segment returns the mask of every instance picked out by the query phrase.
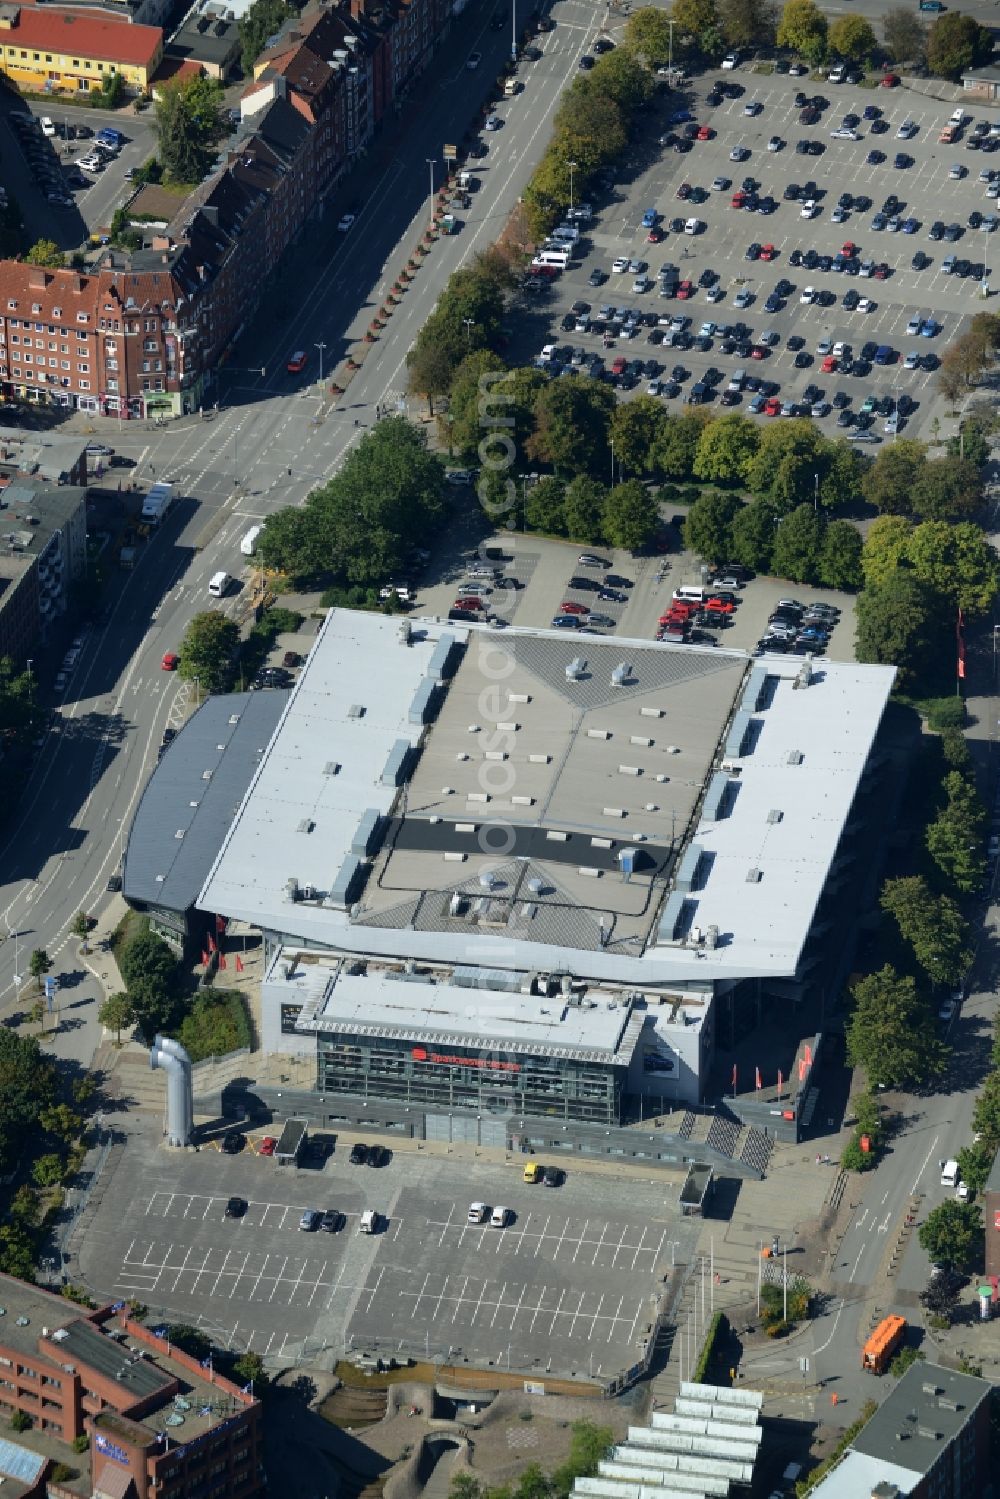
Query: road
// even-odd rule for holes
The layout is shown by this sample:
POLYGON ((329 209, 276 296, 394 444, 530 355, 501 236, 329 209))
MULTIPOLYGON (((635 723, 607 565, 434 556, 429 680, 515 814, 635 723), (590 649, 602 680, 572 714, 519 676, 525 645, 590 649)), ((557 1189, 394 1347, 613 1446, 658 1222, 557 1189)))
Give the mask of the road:
MULTIPOLYGON (((418 241, 429 213, 427 160, 463 134, 509 49, 508 35, 489 30, 490 6, 459 19, 444 54, 452 71, 430 82, 404 115, 399 138, 382 143, 345 189, 345 197, 369 182, 353 233, 339 236, 334 227, 342 203, 332 203, 325 218, 307 231, 285 268, 275 299, 255 318, 218 383, 219 411, 208 421, 195 416, 162 430, 145 423, 87 422, 135 463, 139 487, 167 476, 185 497, 119 590, 106 626, 91 633, 45 740, 18 819, 4 841, 0 918, 0 1002, 9 1008, 32 948, 45 947, 60 973, 78 971, 70 925, 79 910, 98 914, 166 725, 184 720, 190 688, 159 668, 162 653, 178 644, 191 617, 208 605, 207 580, 221 568, 240 578, 245 570, 238 542, 251 524, 287 504, 296 502, 338 469, 350 448, 373 422, 376 405, 404 399, 406 351, 452 272, 497 237, 546 143, 553 107, 595 28, 590 9, 578 0, 560 0, 555 31, 540 38, 543 60, 524 67, 525 91, 500 107, 506 126, 491 136, 481 183, 461 234, 440 239, 338 409, 318 378, 318 343, 325 343, 326 369, 367 328, 373 306, 418 241), (305 383, 284 372, 289 352, 305 346, 314 362, 305 383), (484 54, 480 70, 467 70, 464 61, 473 48, 484 54)), ((80 1029, 81 1062, 92 1054, 90 1031, 80 1029)))

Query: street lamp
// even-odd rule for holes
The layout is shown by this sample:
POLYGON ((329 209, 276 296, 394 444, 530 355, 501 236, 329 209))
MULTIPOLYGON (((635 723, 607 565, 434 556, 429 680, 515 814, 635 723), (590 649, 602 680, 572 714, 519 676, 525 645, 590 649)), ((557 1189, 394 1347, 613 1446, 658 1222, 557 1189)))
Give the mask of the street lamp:
POLYGON ((568 161, 566 164, 569 170, 570 177, 569 194, 569 209, 570 215, 572 215, 573 207, 574 172, 578 164, 574 161, 568 161))
POLYGON ((511 58, 515 63, 517 59, 517 0, 511 0, 511 17, 512 21, 511 44, 511 58))
POLYGON ((433 230, 434 220, 433 214, 434 204, 434 174, 436 158, 425 158, 429 168, 430 192, 430 226, 433 230))
POLYGON ((820 477, 818 471, 814 475, 814 513, 818 513, 818 494, 820 477))
POLYGON ((314 343, 319 353, 319 382, 322 386, 323 378, 323 355, 327 345, 323 342, 314 343))
POLYGON ((672 55, 673 39, 674 19, 668 19, 669 34, 668 35, 668 73, 672 73, 672 55))
POLYGON ((475 324, 475 320, 470 317, 463 317, 462 321, 466 332, 466 342, 468 348, 471 343, 471 329, 475 324))

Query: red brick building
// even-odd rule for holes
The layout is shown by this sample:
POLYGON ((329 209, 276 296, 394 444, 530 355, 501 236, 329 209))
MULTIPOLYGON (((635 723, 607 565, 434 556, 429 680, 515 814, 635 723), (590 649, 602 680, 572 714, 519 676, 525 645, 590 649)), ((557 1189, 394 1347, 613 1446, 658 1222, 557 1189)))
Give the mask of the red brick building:
MULTIPOLYGON (((68 1444, 78 1435, 89 1434, 92 1489, 134 1499, 175 1499, 197 1492, 211 1493, 217 1499, 254 1499, 263 1492, 260 1405, 251 1395, 110 1308, 88 1311, 72 1306, 61 1297, 0 1274, 0 1301, 6 1313, 0 1328, 0 1409, 22 1411, 46 1435, 68 1444)), ((21 1440, 30 1447, 29 1432, 21 1440)))

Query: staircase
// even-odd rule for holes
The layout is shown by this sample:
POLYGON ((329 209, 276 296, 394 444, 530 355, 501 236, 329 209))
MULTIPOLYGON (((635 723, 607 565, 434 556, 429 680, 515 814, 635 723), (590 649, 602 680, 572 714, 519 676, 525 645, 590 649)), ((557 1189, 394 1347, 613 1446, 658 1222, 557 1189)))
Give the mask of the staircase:
POLYGON ((765 1176, 774 1144, 771 1137, 763 1133, 753 1125, 743 1126, 739 1134, 734 1155, 735 1159, 739 1160, 765 1176))

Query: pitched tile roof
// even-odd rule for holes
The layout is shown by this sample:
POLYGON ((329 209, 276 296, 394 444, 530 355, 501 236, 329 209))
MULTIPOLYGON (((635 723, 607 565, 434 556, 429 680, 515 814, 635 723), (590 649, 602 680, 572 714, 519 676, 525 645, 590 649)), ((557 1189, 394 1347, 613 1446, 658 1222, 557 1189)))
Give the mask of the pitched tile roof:
POLYGON ((161 28, 144 25, 122 25, 120 21, 66 11, 19 6, 14 8, 14 25, 9 29, 0 30, 0 45, 14 44, 66 55, 140 66, 152 66, 162 44, 161 28))

